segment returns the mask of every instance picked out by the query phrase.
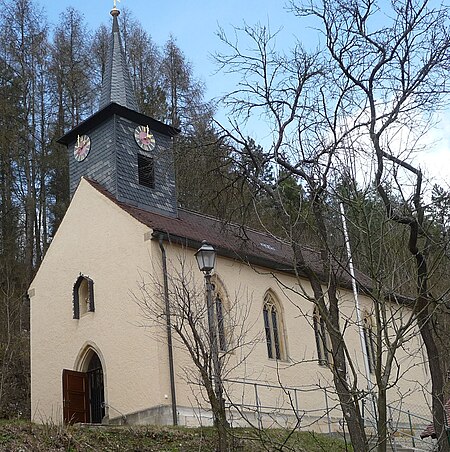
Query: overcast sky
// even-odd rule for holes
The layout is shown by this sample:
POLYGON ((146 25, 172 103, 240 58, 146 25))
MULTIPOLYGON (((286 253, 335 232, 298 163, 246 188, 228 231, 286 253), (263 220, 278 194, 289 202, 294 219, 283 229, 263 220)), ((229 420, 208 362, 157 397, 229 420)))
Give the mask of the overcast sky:
MULTIPOLYGON (((171 34, 176 38, 177 43, 193 66, 195 76, 204 82, 206 89, 206 99, 212 99, 234 88, 234 80, 221 74, 215 74, 216 68, 211 55, 222 49, 220 41, 216 35, 220 26, 230 35, 232 35, 234 26, 241 26, 245 22, 251 26, 258 22, 269 25, 272 31, 281 29, 276 41, 279 47, 287 50, 297 38, 307 45, 312 45, 318 40, 318 32, 292 15, 285 7, 286 0, 173 0, 169 1, 141 0, 122 0, 117 3, 118 9, 128 8, 150 34, 156 44, 162 46, 171 34)), ((444 115, 441 124, 430 136, 429 152, 422 152, 418 158, 422 167, 426 167, 443 184, 450 183, 450 120, 444 115)), ((94 30, 102 23, 108 24, 110 19, 109 13, 113 6, 113 0, 38 0, 43 7, 51 26, 57 23, 60 15, 67 7, 72 6, 83 14, 89 28, 94 30)), ((258 136, 263 140, 264 130, 248 130, 247 134, 258 136)), ((218 117, 222 121, 222 112, 218 117)))

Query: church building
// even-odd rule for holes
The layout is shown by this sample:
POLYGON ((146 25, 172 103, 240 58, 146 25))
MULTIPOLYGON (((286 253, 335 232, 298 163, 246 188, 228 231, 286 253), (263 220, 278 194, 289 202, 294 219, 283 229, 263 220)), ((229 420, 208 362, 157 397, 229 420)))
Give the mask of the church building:
MULTIPOLYGON (((232 225, 224 225, 220 220, 180 208, 177 202, 172 141, 180 131, 139 112, 121 42, 118 9, 114 7, 111 39, 98 111, 59 139, 68 148, 71 201, 65 216, 29 289, 31 308, 31 411, 34 422, 56 422, 205 425, 211 424, 211 415, 200 388, 193 379, 196 370, 190 357, 164 323, 164 296, 147 301, 147 309, 161 312, 160 325, 150 325, 141 299, 143 286, 156 293, 183 270, 204 290, 204 276, 197 267, 195 254, 205 241, 215 249, 217 257, 213 273, 216 327, 221 352, 228 351, 229 371, 225 378, 228 411, 232 425, 245 425, 241 418, 243 412, 261 425, 288 425, 300 412, 305 428, 326 431, 340 430, 342 416, 332 386, 331 363, 323 323, 312 304, 296 290, 298 281, 292 269, 292 251, 288 244, 270 235, 232 225)), ((417 336, 408 349, 419 352, 398 351, 402 374, 394 393, 402 395, 402 405, 427 407, 424 392, 429 380, 417 336)), ((374 353, 371 341, 371 299, 360 293, 359 300, 365 323, 366 354, 372 379, 374 353)), ((353 324, 346 333, 354 361, 364 379, 365 366, 358 328, 353 324)), ((342 310, 351 318, 355 306, 350 277, 341 284, 342 310)), ((304 247, 311 261, 319 260, 316 251, 304 247)), ((302 287, 312 293, 306 277, 302 287)))

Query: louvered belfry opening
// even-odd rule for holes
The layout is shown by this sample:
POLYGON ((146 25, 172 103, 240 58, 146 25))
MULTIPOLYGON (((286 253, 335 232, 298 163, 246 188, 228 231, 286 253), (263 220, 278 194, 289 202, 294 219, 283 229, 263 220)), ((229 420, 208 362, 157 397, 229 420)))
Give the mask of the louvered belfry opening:
POLYGON ((153 158, 138 154, 138 176, 139 184, 146 187, 151 188, 155 188, 154 167, 154 162, 153 158))

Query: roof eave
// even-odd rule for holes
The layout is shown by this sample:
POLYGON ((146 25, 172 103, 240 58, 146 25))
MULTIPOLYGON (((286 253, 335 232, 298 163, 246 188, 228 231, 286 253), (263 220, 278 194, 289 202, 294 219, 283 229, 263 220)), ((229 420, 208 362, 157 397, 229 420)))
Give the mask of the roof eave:
MULTIPOLYGON (((214 246, 216 253, 220 256, 243 262, 247 264, 255 265, 290 274, 295 274, 294 269, 291 267, 286 266, 277 261, 263 258, 259 256, 255 256, 251 254, 241 254, 235 251, 225 248, 214 246)), ((202 242, 197 240, 191 239, 168 233, 165 231, 154 229, 152 235, 156 239, 160 238, 166 242, 173 243, 193 249, 198 249, 202 246, 202 242)))
POLYGON ((95 113, 57 140, 58 143, 63 144, 67 146, 71 143, 75 142, 77 137, 86 133, 93 128, 101 124, 113 115, 117 115, 139 124, 148 125, 153 130, 162 134, 173 137, 180 133, 179 129, 175 128, 141 113, 135 111, 111 101, 107 106, 95 113))
MULTIPOLYGON (((296 272, 293 266, 289 266, 276 260, 253 255, 249 253, 239 253, 228 248, 218 247, 214 245, 217 254, 220 256, 243 262, 249 265, 254 265, 294 276, 299 276, 307 279, 307 275, 301 272, 296 272)), ((152 234, 153 238, 157 239, 161 239, 169 243, 174 243, 178 245, 194 249, 199 249, 202 245, 201 241, 192 239, 169 233, 165 231, 154 228, 152 234)), ((372 296, 371 290, 363 285, 358 284, 358 293, 366 295, 370 297, 372 296)), ((351 283, 344 280, 339 280, 339 287, 349 290, 353 289, 351 283)), ((406 297, 401 297, 397 295, 395 298, 397 302, 404 304, 408 304, 406 297)), ((318 275, 323 284, 328 283, 324 275, 318 275)), ((386 301, 393 301, 392 295, 386 297, 386 301)))

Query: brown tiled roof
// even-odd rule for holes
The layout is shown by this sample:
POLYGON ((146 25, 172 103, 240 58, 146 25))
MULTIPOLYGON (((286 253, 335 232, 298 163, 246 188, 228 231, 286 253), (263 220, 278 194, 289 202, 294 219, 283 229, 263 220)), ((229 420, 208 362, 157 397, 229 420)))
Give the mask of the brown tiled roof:
MULTIPOLYGON (((86 179, 92 186, 137 220, 152 229, 155 235, 161 234, 165 240, 194 248, 200 247, 203 240, 214 246, 218 254, 253 264, 284 272, 293 273, 293 252, 290 244, 272 235, 234 224, 226 223, 216 218, 183 209, 178 209, 178 216, 175 218, 144 210, 116 200, 113 195, 96 182, 90 179, 86 179)), ((317 274, 322 275, 322 269, 319 252, 311 247, 303 245, 302 252, 309 265, 317 274)), ((345 269, 340 269, 340 282, 342 286, 351 287, 351 278, 345 269)), ((369 277, 357 272, 357 279, 361 287, 370 287, 369 277)))
MULTIPOLYGON (((424 431, 420 434, 421 439, 429 437, 436 439, 436 435, 433 423, 432 423, 426 427, 424 431)), ((446 416, 447 424, 450 417, 450 398, 445 404, 444 407, 446 416)))

